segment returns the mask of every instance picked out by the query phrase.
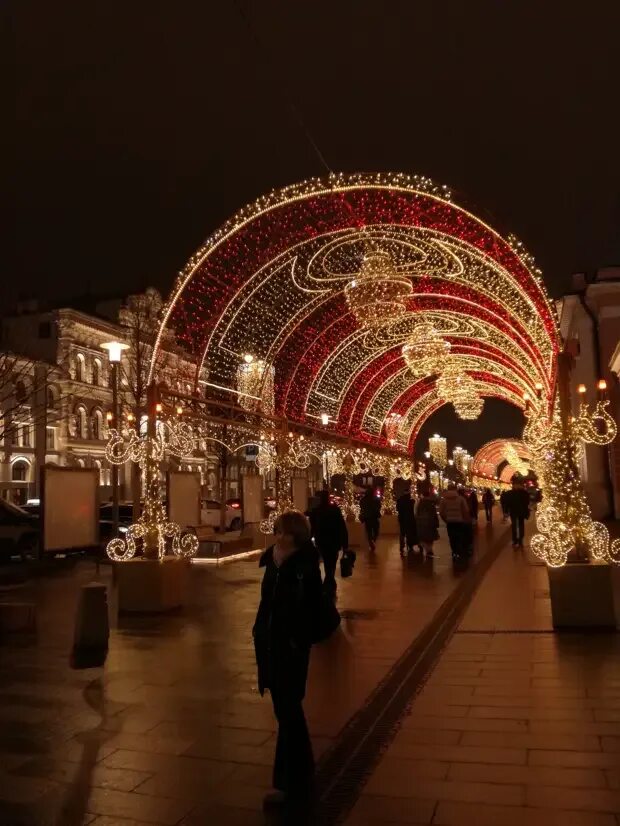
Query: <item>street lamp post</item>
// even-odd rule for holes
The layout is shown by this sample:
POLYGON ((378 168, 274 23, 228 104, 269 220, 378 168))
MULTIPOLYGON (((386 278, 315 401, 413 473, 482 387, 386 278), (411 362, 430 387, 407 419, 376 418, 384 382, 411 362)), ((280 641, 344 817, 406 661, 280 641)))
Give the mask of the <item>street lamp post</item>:
MULTIPOLYGON (((101 345, 102 349, 107 351, 109 363, 111 368, 112 390, 112 414, 110 423, 114 428, 118 430, 120 426, 119 391, 119 370, 123 351, 128 349, 128 345, 117 341, 110 341, 101 345)), ((119 465, 112 463, 112 526, 114 534, 117 535, 119 524, 119 465)))

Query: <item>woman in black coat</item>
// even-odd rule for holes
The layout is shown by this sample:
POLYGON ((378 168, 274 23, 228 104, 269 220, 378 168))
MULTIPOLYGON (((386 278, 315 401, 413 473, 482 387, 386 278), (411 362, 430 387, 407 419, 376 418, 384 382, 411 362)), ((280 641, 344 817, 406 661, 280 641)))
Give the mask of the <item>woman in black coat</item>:
POLYGON ((261 599, 253 631, 257 659, 259 690, 262 696, 266 688, 270 691, 278 727, 273 782, 276 793, 266 796, 265 805, 271 805, 307 799, 312 790, 314 763, 312 749, 302 704, 305 692, 310 653, 316 620, 322 598, 322 588, 318 554, 311 542, 307 519, 300 512, 290 511, 282 514, 275 522, 275 544, 262 554, 260 566, 265 568, 261 591, 261 599))

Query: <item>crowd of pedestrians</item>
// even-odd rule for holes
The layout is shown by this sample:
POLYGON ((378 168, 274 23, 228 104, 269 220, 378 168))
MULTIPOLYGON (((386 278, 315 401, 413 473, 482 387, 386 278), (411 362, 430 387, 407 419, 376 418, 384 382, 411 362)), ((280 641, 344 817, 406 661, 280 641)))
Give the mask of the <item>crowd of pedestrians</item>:
MULTIPOLYGON (((278 725, 273 778, 274 791, 265 800, 266 806, 308 806, 313 790, 314 760, 303 708, 311 646, 331 635, 341 621, 335 603, 337 587, 336 572, 340 556, 341 577, 351 576, 356 555, 350 550, 347 526, 341 510, 324 490, 314 507, 305 515, 297 511, 284 512, 275 522, 274 543, 261 557, 260 565, 264 570, 260 602, 253 631, 260 693, 269 691, 278 725), (322 581, 320 568, 321 559, 325 568, 322 581)), ((433 545, 439 538, 440 518, 445 524, 451 551, 455 561, 472 556, 479 505, 477 491, 459 488, 451 481, 439 496, 427 479, 404 489, 396 500, 400 555, 417 554, 426 559, 434 557, 433 545)), ((504 520, 511 519, 513 548, 523 548, 525 520, 529 517, 530 498, 522 483, 516 480, 511 490, 503 492, 499 500, 504 520)), ((381 501, 374 489, 367 489, 360 500, 360 520, 364 526, 370 552, 374 554, 381 523, 381 501)), ((488 487, 480 497, 488 524, 492 522, 495 497, 488 487)))

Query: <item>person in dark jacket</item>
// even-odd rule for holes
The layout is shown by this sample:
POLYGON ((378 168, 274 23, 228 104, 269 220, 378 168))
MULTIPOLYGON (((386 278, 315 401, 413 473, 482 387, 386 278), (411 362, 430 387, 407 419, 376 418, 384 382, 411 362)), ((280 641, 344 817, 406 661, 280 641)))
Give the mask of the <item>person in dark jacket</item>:
POLYGON ((510 492, 504 490, 500 495, 500 505, 502 509, 502 521, 505 522, 509 516, 508 503, 508 493, 510 492))
POLYGON ((478 519, 479 505, 478 499, 476 491, 473 488, 469 493, 467 498, 470 512, 471 520, 472 523, 477 522, 478 519))
POLYGON ((495 498, 490 488, 486 488, 482 497, 483 503, 485 510, 486 518, 488 523, 492 523, 492 517, 493 509, 495 502, 495 498))
POLYGON ((401 555, 404 555, 405 547, 411 553, 418 541, 414 508, 414 501, 411 494, 411 489, 409 486, 396 501, 396 507, 399 525, 399 531, 400 535, 399 544, 401 555))
POLYGON ((270 692, 278 727, 272 786, 277 790, 265 798, 265 806, 305 802, 312 791, 314 764, 312 748, 302 704, 305 693, 314 620, 320 611, 322 588, 318 553, 311 542, 308 521, 299 511, 288 511, 279 516, 274 526, 275 544, 266 550, 258 564, 265 569, 261 589, 261 598, 253 631, 257 661, 259 690, 262 696, 266 688, 270 692))
POLYGON ((339 553, 341 549, 346 553, 348 549, 348 532, 342 512, 338 506, 330 502, 329 492, 325 490, 319 494, 319 504, 310 513, 310 522, 312 537, 323 561, 325 573, 324 582, 324 587, 327 592, 335 593, 337 586, 335 575, 339 553))
POLYGON ((530 501, 528 492, 524 488, 522 481, 517 479, 513 481, 512 489, 507 492, 506 499, 507 509, 510 516, 512 532, 512 544, 514 549, 523 549, 523 545, 525 526, 525 520, 529 518, 530 508, 530 501))
POLYGON ((421 545, 426 554, 427 559, 434 557, 433 547, 433 543, 439 539, 439 520, 437 512, 436 501, 429 481, 425 480, 419 484, 418 489, 419 497, 415 512, 417 534, 421 545))
POLYGON ((370 550, 374 551, 376 547, 376 541, 378 537, 380 525, 381 504, 379 499, 376 495, 375 489, 367 488, 360 501, 360 521, 364 524, 366 532, 370 550))

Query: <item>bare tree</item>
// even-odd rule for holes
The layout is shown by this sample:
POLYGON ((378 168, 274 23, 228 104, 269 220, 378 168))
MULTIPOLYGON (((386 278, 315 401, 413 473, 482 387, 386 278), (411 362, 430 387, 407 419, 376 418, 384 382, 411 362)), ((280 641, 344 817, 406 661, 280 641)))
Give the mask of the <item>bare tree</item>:
MULTIPOLYGON (((130 345, 122 364, 120 379, 120 398, 124 416, 130 413, 135 429, 139 430, 142 419, 147 412, 147 394, 154 348, 161 325, 162 297, 156 289, 149 288, 142 294, 129 296, 125 304, 119 312, 119 323, 125 330, 125 343, 130 345)), ((158 349, 154 374, 159 379, 164 379, 169 386, 176 386, 184 393, 193 390, 193 372, 186 356, 177 345, 172 332, 168 330, 158 349)), ((140 516, 141 485, 140 472, 138 465, 132 464, 131 473, 131 482, 134 519, 140 516)))
POLYGON ((54 396, 52 405, 48 402, 47 392, 49 385, 62 376, 62 370, 58 366, 35 360, 9 352, 2 352, 0 356, 0 439, 15 441, 18 427, 26 424, 32 428, 45 421, 50 424, 57 423, 61 416, 61 396, 54 396))

